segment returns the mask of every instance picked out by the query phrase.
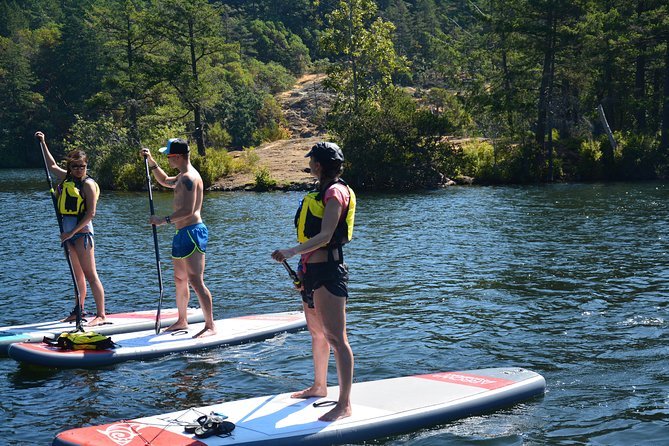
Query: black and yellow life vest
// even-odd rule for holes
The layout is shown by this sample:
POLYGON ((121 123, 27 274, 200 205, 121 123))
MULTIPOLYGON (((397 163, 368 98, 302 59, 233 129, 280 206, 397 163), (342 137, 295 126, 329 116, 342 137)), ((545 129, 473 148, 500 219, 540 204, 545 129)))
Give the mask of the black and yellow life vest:
POLYGON ((340 247, 352 240, 354 223, 356 203, 356 197, 354 192, 343 180, 339 179, 321 191, 314 191, 307 194, 302 200, 295 216, 295 225, 297 229, 297 236, 298 242, 303 243, 313 237, 320 233, 322 221, 325 209, 325 205, 323 201, 323 197, 326 191, 336 183, 340 183, 344 185, 348 188, 350 194, 350 198, 346 212, 345 218, 340 220, 330 241, 322 246, 335 247, 340 247))
MULTIPOLYGON (((58 204, 58 211, 61 215, 76 216, 80 218, 86 213, 86 206, 84 192, 84 183, 89 179, 93 179, 89 176, 87 176, 81 180, 75 180, 68 176, 59 186, 58 204)), ((95 181, 94 183, 98 194, 99 194, 99 187, 95 181)))
POLYGON ((76 332, 74 333, 64 332, 55 339, 46 337, 42 341, 52 346, 58 347, 64 350, 101 350, 112 349, 116 346, 110 337, 93 332, 76 332))

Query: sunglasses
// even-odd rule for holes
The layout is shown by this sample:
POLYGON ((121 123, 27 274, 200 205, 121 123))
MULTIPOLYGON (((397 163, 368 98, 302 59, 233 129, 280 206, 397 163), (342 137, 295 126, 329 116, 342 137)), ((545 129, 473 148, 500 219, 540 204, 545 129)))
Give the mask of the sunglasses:
POLYGON ((84 164, 85 165, 70 165, 71 169, 84 169, 88 166, 84 164))
POLYGON ((167 156, 168 158, 172 158, 180 156, 180 154, 168 154, 167 156))

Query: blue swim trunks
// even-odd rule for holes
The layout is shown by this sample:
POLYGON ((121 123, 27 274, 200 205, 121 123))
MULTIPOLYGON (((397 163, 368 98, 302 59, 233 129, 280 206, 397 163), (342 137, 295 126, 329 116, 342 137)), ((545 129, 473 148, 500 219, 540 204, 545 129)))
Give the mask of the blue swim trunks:
POLYGON ((204 223, 198 223, 177 230, 177 231, 173 239, 172 252, 172 258, 177 259, 182 259, 190 257, 196 250, 204 254, 205 253, 208 239, 208 229, 204 223))

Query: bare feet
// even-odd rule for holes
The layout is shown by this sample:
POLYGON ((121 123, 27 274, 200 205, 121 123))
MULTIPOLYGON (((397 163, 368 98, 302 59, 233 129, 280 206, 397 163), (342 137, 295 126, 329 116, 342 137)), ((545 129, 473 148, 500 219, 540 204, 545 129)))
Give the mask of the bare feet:
POLYGON ((351 416, 352 412, 350 405, 342 406, 338 403, 334 408, 319 418, 319 421, 324 421, 328 422, 333 421, 351 416))
POLYGON ((315 385, 302 391, 296 392, 291 395, 291 398, 301 398, 299 399, 314 397, 323 397, 327 396, 327 388, 322 386, 317 386, 315 385))
POLYGON ((103 325, 106 323, 106 317, 104 316, 97 316, 87 324, 85 325, 92 327, 92 326, 103 325))
POLYGON ((186 330, 188 329, 188 325, 187 321, 185 322, 178 321, 173 324, 164 330, 166 332, 176 331, 181 330, 186 330))
MULTIPOLYGON (((76 314, 73 310, 68 316, 60 321, 61 322, 72 322, 76 321, 76 314)), ((84 312, 82 310, 81 314, 83 319, 84 312)))
POLYGON ((216 330, 214 329, 210 329, 205 327, 199 332, 192 337, 195 338, 202 338, 214 335, 216 334, 216 330))

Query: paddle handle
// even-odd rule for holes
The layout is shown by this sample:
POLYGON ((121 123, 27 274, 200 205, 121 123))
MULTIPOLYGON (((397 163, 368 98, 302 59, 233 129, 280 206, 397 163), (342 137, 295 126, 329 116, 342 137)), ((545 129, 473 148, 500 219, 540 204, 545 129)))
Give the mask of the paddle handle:
POLYGON ((282 262, 282 264, 288 273, 293 282, 295 287, 300 289, 300 293, 304 299, 306 296, 306 291, 303 286, 303 282, 296 273, 290 266, 285 258, 282 262))
POLYGON ((301 281, 298 276, 288 263, 287 260, 283 259, 282 264, 287 271, 290 277, 293 281, 293 282, 296 286, 301 285, 301 281))

